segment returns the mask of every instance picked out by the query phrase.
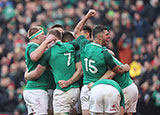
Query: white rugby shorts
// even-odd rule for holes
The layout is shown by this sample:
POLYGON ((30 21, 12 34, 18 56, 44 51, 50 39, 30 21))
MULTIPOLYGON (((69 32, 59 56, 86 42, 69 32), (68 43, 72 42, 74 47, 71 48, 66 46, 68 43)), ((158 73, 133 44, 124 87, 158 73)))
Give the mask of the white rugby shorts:
POLYGON ((94 86, 91 90, 90 101, 90 105, 89 109, 91 114, 93 115, 97 113, 103 113, 103 112, 107 114, 111 114, 115 115, 120 113, 120 103, 121 97, 119 91, 114 87, 110 85, 102 84, 101 84, 94 86))
POLYGON ((38 89, 36 90, 24 90, 23 93, 24 100, 25 100, 28 112, 28 114, 29 114, 33 113, 34 115, 47 114, 48 106, 48 92, 43 90, 38 89))
POLYGON ((130 113, 135 113, 136 112, 136 108, 138 100, 139 95, 137 86, 133 83, 131 85, 123 89, 122 90, 124 95, 125 103, 125 112, 129 113, 132 112, 130 113))
POLYGON ((89 110, 89 105, 90 95, 90 91, 88 87, 88 85, 83 85, 83 87, 82 87, 80 96, 81 106, 82 110, 89 110))
POLYGON ((80 92, 80 89, 78 88, 71 88, 71 89, 65 92, 61 90, 57 89, 54 90, 53 102, 54 112, 55 113, 68 113, 66 114, 70 113, 73 108, 78 100, 80 92))

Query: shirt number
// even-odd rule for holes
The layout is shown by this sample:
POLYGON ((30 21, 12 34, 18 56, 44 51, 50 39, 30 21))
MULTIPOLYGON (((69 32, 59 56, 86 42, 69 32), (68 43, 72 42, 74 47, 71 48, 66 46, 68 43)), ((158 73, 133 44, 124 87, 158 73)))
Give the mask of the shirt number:
POLYGON ((68 56, 67 66, 70 66, 71 54, 72 53, 64 53, 65 56, 68 56))
POLYGON ((93 65, 92 64, 96 62, 93 60, 91 60, 87 58, 84 59, 85 63, 85 67, 86 71, 90 71, 90 72, 95 74, 96 72, 97 74, 98 69, 93 65))

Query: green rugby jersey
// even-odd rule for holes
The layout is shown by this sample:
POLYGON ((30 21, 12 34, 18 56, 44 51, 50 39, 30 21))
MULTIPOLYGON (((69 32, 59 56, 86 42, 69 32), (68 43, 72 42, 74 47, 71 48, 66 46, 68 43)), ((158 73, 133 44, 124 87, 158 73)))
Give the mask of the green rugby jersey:
POLYGON ((101 78, 108 69, 109 66, 112 70, 116 65, 116 64, 113 60, 111 54, 104 50, 103 50, 101 45, 88 41, 85 37, 86 36, 79 36, 77 39, 77 41, 80 47, 80 55, 82 64, 83 72, 83 84, 86 85, 91 82, 95 82, 101 78))
POLYGON ((123 106, 125 109, 125 102, 123 93, 121 88, 118 84, 118 83, 113 80, 107 79, 103 79, 99 80, 93 84, 94 85, 90 88, 92 88, 97 85, 102 84, 110 85, 116 88, 119 92, 121 97, 120 106, 123 106))
MULTIPOLYGON (((127 87, 133 83, 133 81, 130 77, 130 73, 128 72, 126 72, 120 75, 116 74, 113 79, 114 80, 119 84, 122 89, 126 88, 127 87)), ((117 59, 113 56, 114 61, 117 65, 122 66, 123 64, 117 59)))
POLYGON ((42 58, 41 57, 40 63, 41 65, 46 66, 48 61, 50 66, 51 66, 52 70, 51 70, 54 76, 55 81, 56 85, 56 89, 59 89, 63 91, 67 91, 71 88, 78 88, 79 86, 78 82, 76 82, 72 84, 65 88, 61 88, 58 83, 59 80, 67 80, 71 78, 75 72, 76 71, 75 64, 75 58, 77 58, 75 52, 75 47, 77 47, 75 40, 69 43, 63 43, 59 41, 54 44, 51 48, 47 50, 42 58))
MULTIPOLYGON (((49 72, 48 71, 44 71, 44 73, 36 80, 28 80, 26 86, 25 85, 25 90, 39 89, 46 90, 48 89, 49 85, 48 85, 50 81, 50 77, 51 77, 49 72)), ((28 45, 25 52, 25 59, 28 70, 28 72, 29 72, 35 69, 39 63, 39 61, 35 62, 34 62, 30 59, 30 55, 35 49, 39 47, 39 44, 35 43, 31 42, 33 43, 28 43, 28 45)))

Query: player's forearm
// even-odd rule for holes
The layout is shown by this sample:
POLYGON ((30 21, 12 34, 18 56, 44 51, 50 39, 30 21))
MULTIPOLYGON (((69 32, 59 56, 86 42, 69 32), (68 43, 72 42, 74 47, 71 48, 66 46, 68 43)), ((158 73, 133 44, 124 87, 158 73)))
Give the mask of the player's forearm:
POLYGON ((39 78, 43 73, 45 71, 45 67, 44 67, 39 64, 36 68, 35 70, 28 72, 26 70, 25 75, 25 79, 28 80, 35 80, 39 78))
POLYGON ((125 71, 126 73, 126 71, 122 65, 122 67, 118 65, 113 69, 111 70, 117 74, 123 74, 125 71))
POLYGON ((82 66, 81 62, 77 62, 75 65, 76 67, 76 71, 73 75, 69 80, 66 80, 70 83, 68 84, 71 84, 77 81, 82 77, 83 73, 82 66))
POLYGON ((24 76, 26 80, 36 80, 38 78, 35 72, 33 71, 29 72, 30 73, 26 72, 25 71, 25 76, 24 76))
POLYGON ((67 81, 69 82, 69 86, 70 85, 77 81, 81 78, 82 78, 83 72, 84 71, 78 70, 77 70, 72 77, 68 80, 67 81))
POLYGON ((109 70, 98 80, 103 79, 111 79, 116 75, 113 71, 109 70))
POLYGON ((85 24, 88 19, 87 15, 86 17, 85 15, 84 17, 77 25, 74 30, 74 34, 75 38, 79 37, 76 35, 81 32, 85 24))
POLYGON ((95 16, 96 12, 95 10, 90 9, 89 11, 82 19, 77 25, 75 28, 74 33, 76 39, 82 30, 83 28, 83 27, 88 19, 92 17, 93 16, 95 16))
POLYGON ((35 62, 39 60, 45 51, 47 47, 48 43, 44 41, 37 49, 32 52, 30 56, 31 60, 35 62))

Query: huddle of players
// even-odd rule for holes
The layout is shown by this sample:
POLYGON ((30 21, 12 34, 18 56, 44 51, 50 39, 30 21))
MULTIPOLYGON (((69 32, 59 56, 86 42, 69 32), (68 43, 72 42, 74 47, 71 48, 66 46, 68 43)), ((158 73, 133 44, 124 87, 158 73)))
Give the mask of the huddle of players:
POLYGON ((87 20, 96 14, 95 10, 90 10, 80 22, 79 22, 74 31, 74 37, 69 31, 64 31, 62 27, 58 25, 52 27, 49 31, 46 38, 44 35, 43 29, 37 26, 31 27, 28 31, 28 35, 29 41, 28 45, 26 49, 25 56, 27 68, 25 75, 27 82, 24 92, 24 97, 27 107, 29 115, 41 115, 39 114, 47 115, 48 103, 49 99, 47 89, 54 89, 53 96, 53 108, 49 108, 53 110, 55 115, 65 115, 70 114, 71 111, 80 97, 82 112, 83 115, 88 115, 89 113, 93 115, 113 114, 115 115, 124 114, 124 112, 127 114, 131 114, 136 111, 136 106, 138 98, 138 90, 136 86, 131 79, 129 75, 129 68, 128 64, 123 64, 118 60, 114 57, 114 53, 105 47, 110 39, 109 31, 104 27, 98 26, 93 29, 93 42, 89 41, 91 34, 87 30, 83 28, 87 20), (82 84, 82 73, 83 75, 83 87, 82 84), (80 88, 82 85, 81 91, 80 93, 80 88))

